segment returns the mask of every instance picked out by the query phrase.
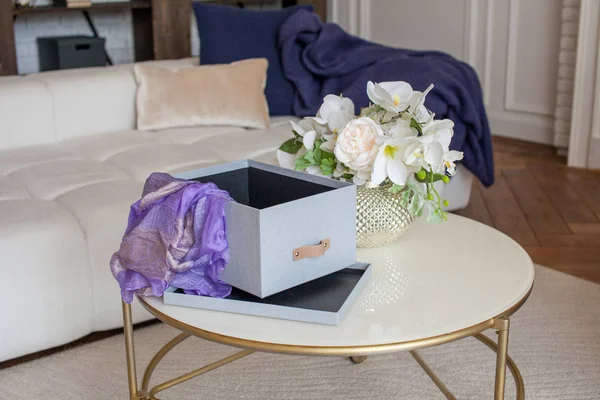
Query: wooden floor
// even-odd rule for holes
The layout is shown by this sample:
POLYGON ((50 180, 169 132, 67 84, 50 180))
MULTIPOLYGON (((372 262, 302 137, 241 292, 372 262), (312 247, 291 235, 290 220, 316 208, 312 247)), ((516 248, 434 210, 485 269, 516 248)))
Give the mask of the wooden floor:
POLYGON ((566 158, 557 155, 554 147, 494 137, 494 152, 496 171, 496 182, 491 188, 485 188, 478 182, 474 183, 470 205, 457 213, 494 227, 516 240, 527 250, 534 262, 592 281, 600 283, 600 173, 566 167, 566 158))

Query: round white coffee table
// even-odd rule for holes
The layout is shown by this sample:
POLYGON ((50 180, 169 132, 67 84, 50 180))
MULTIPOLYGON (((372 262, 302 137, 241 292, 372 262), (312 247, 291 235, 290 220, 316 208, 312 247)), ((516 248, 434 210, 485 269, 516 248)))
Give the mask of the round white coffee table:
POLYGON ((287 354, 349 357, 356 363, 362 362, 368 355, 408 350, 449 400, 455 398, 415 350, 473 336, 497 352, 494 399, 504 399, 506 366, 511 370, 517 389, 517 399, 524 399, 524 386, 519 370, 507 354, 509 318, 526 300, 533 286, 534 270, 530 257, 517 243, 499 231, 463 217, 451 215, 446 223, 431 225, 421 219, 397 242, 382 248, 358 250, 358 260, 373 263, 373 277, 338 327, 165 305, 161 298, 139 297, 141 304, 161 321, 183 332, 162 348, 149 363, 139 389, 136 374, 130 305, 123 303, 123 309, 130 395, 131 399, 152 399, 161 391, 257 351, 287 354), (174 379, 150 388, 150 379, 153 371, 162 358, 175 346, 191 335, 223 344, 246 349, 238 353, 174 379), (494 328, 498 333, 498 344, 480 332, 494 328))

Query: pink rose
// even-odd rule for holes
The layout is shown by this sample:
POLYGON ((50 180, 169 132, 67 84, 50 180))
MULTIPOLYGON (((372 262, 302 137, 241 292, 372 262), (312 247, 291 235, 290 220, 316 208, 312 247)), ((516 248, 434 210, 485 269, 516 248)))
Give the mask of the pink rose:
POLYGON ((363 117, 362 118, 354 119, 347 124, 339 134, 334 149, 334 153, 337 159, 348 167, 358 171, 367 169, 370 170, 373 162, 378 152, 380 145, 378 138, 383 135, 382 128, 369 118, 363 117))

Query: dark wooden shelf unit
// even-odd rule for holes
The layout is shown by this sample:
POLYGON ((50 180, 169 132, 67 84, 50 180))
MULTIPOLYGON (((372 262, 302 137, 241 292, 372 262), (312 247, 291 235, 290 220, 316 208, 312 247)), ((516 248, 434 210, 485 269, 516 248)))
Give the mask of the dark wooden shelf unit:
POLYGON ((137 0, 133 1, 129 1, 104 3, 95 3, 88 7, 72 7, 48 5, 28 7, 18 7, 13 10, 13 15, 24 15, 44 13, 56 13, 90 11, 118 11, 126 9, 150 9, 152 5, 150 0, 137 0))
MULTIPOLYGON (((72 12, 102 12, 126 10, 130 10, 132 15, 135 61, 143 61, 153 59, 176 59, 191 56, 190 21, 190 14, 192 10, 192 0, 136 0, 105 3, 95 3, 88 7, 76 8, 70 8, 52 5, 14 8, 12 0, 0 0, 0 75, 17 75, 17 64, 14 33, 14 19, 20 16, 72 12)), ((326 21, 326 0, 282 0, 282 6, 289 6, 297 4, 312 4, 315 8, 315 12, 320 15, 322 19, 326 21)), ((262 5, 273 3, 275 0, 212 0, 215 2, 228 5, 262 5)))

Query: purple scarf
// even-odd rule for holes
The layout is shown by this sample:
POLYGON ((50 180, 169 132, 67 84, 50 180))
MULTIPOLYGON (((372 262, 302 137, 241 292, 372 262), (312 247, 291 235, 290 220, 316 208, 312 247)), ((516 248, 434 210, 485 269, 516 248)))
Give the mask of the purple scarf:
POLYGON ((170 286, 184 289, 185 293, 223 298, 230 294, 231 286, 219 280, 219 274, 229 262, 229 249, 226 237, 225 205, 232 200, 227 192, 219 189, 212 183, 202 183, 177 179, 165 173, 154 173, 146 180, 142 198, 131 206, 127 228, 118 251, 112 256, 110 264, 111 272, 120 285, 123 300, 128 303, 132 302, 134 294, 160 296, 170 286))

